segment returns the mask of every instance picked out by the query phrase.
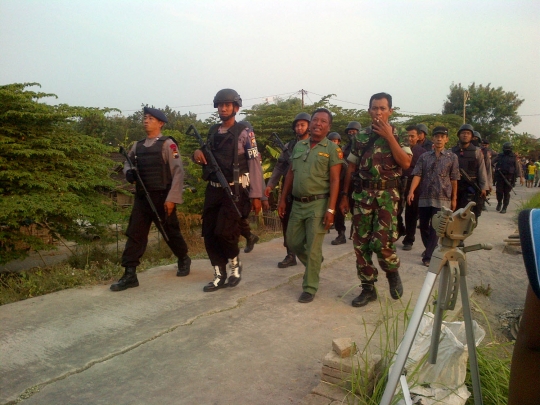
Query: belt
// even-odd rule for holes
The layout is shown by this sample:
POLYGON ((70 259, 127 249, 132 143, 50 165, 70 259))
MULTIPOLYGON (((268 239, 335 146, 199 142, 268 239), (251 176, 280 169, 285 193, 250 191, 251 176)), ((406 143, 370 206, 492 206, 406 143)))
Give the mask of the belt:
POLYGON ((387 180, 372 181, 368 180, 362 180, 362 188, 366 189, 377 190, 384 190, 386 189, 397 188, 399 185, 400 178, 395 178, 397 179, 387 180))
MULTIPOLYGON (((223 186, 218 182, 209 181, 209 184, 214 187, 219 188, 220 188, 223 186)), ((233 183, 229 183, 230 186, 233 186, 234 185, 234 181, 233 183)))
POLYGON ((305 203, 314 201, 320 199, 325 199, 329 197, 329 194, 318 194, 320 195, 316 195, 300 197, 293 196, 293 198, 296 202, 297 201, 305 203))

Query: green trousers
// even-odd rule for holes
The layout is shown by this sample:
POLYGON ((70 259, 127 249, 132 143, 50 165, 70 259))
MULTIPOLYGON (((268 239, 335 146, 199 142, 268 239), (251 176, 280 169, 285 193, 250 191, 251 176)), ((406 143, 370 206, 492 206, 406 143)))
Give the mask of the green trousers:
POLYGON ((306 203, 294 201, 287 229, 286 239, 290 249, 294 252, 305 267, 305 271, 303 281, 303 291, 313 294, 317 293, 319 282, 319 276, 322 259, 322 245, 326 232, 324 228, 323 222, 327 207, 328 199, 321 199, 306 203))

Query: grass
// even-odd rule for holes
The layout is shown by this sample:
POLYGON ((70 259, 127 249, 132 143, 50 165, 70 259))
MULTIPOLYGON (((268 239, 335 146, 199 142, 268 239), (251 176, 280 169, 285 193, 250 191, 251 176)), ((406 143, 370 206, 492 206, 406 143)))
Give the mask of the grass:
MULTIPOLYGON (((117 255, 116 244, 110 244, 100 241, 77 246, 72 255, 66 262, 53 266, 33 268, 27 271, 0 273, 0 305, 6 304, 70 288, 103 284, 109 284, 118 279, 123 273, 124 269, 120 266, 119 257, 123 248, 122 241, 120 253, 117 255)), ((157 266, 176 263, 176 258, 161 238, 157 243, 149 244, 139 266, 137 268, 138 272, 157 266)), ((200 235, 199 223, 190 220, 190 218, 180 217, 181 229, 189 249, 189 255, 194 259, 207 258, 203 240, 200 235)), ((261 242, 276 238, 276 232, 271 230, 267 231, 265 227, 259 225, 256 220, 252 227, 259 236, 261 242)), ((245 239, 241 237, 241 248, 245 247, 245 239)))
POLYGON ((516 211, 516 217, 515 215, 516 221, 518 215, 520 211, 527 209, 540 208, 540 192, 534 195, 529 199, 526 201, 524 201, 516 211))

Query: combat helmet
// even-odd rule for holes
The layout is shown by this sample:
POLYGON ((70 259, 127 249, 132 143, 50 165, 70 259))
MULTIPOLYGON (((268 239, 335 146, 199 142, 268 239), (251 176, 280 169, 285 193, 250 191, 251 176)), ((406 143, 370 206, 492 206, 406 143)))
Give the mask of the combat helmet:
POLYGON ((337 140, 341 141, 341 137, 339 133, 335 132, 330 132, 327 136, 328 139, 332 141, 337 139, 337 140))
POLYGON ((503 151, 509 151, 511 152, 513 148, 513 146, 511 142, 505 142, 503 145, 503 151))
POLYGON ((345 130, 345 134, 346 133, 351 129, 355 129, 359 131, 362 129, 361 125, 359 122, 355 121, 350 121, 352 122, 349 122, 345 130))
POLYGON ((480 133, 477 131, 473 131, 473 137, 476 137, 478 139, 478 143, 481 143, 482 142, 482 138, 480 133))
POLYGON ((223 89, 218 91, 215 96, 213 100, 214 108, 217 108, 219 103, 225 103, 229 102, 234 103, 240 107, 242 107, 242 100, 239 94, 235 90, 231 89, 223 89))
POLYGON ((419 131, 424 132, 425 136, 428 136, 428 133, 429 131, 426 125, 424 124, 418 124, 417 126, 416 124, 417 131, 419 131))
POLYGON ((475 131, 474 130, 473 126, 469 124, 463 124, 459 129, 457 133, 458 137, 462 131, 469 130, 473 135, 475 131))
POLYGON ((309 124, 311 120, 311 116, 310 114, 305 112, 300 112, 302 113, 297 114, 295 118, 292 123, 292 129, 295 130, 296 123, 301 120, 306 120, 309 124))

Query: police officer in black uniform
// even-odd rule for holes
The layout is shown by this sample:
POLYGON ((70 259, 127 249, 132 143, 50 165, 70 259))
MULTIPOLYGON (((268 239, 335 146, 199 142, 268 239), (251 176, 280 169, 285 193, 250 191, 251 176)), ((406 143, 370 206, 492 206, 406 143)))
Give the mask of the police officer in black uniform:
POLYGON ((256 212, 261 210, 262 184, 262 168, 254 134, 248 130, 246 125, 236 122, 235 117, 243 103, 240 96, 234 89, 222 89, 215 96, 213 102, 222 122, 210 127, 207 143, 211 148, 216 160, 235 195, 236 203, 227 195, 227 191, 222 187, 202 150, 196 150, 193 155, 194 162, 203 165, 203 179, 208 180, 202 218, 202 233, 209 258, 214 269, 214 279, 202 289, 206 292, 212 292, 227 286, 234 287, 241 281, 242 264, 239 259, 239 250, 238 243, 241 230, 239 217, 233 203, 237 206, 242 216, 248 217, 252 204, 256 212), (231 268, 227 284, 227 262, 231 268))
POLYGON ((163 225, 163 229, 168 238, 167 244, 178 259, 178 265, 177 276, 187 276, 190 272, 191 260, 188 255, 188 247, 180 231, 179 223, 176 214, 176 204, 183 203, 182 194, 184 178, 184 172, 181 158, 176 141, 171 137, 162 136, 161 132, 162 128, 168 121, 164 113, 157 109, 144 107, 144 118, 143 123, 147 138, 136 142, 129 152, 130 161, 136 165, 137 172, 126 163, 123 168, 128 182, 133 183, 140 177, 137 186, 134 202, 126 234, 128 238, 122 257, 122 266, 126 268, 124 275, 109 288, 113 291, 120 291, 130 288, 139 286, 136 269, 147 246, 149 230, 152 222, 158 225, 159 220, 153 211, 140 184, 141 180, 145 186, 163 225))
POLYGON ((496 191, 497 205, 496 210, 502 214, 505 214, 510 200, 510 193, 518 176, 521 180, 522 185, 523 183, 523 177, 520 163, 516 156, 512 150, 512 145, 509 141, 503 144, 503 152, 496 156, 494 160, 494 165, 495 173, 494 178, 496 182, 496 191))
MULTIPOLYGON (((270 193, 277 185, 281 179, 285 177, 289 169, 290 163, 290 158, 295 145, 300 140, 308 139, 309 133, 309 124, 311 120, 311 115, 305 112, 297 114, 292 124, 292 129, 295 134, 295 138, 291 141, 285 144, 285 149, 280 155, 265 189, 265 194, 268 198, 270 193)), ((286 200, 287 202, 286 211, 283 217, 280 217, 284 239, 284 246, 287 251, 287 255, 282 261, 278 262, 278 268, 285 268, 297 265, 296 256, 289 247, 287 242, 286 233, 293 202, 291 193, 286 200)))
POLYGON ((476 216, 477 222, 482 211, 483 201, 489 188, 484 156, 480 149, 472 144, 474 128, 469 124, 463 124, 458 131, 459 143, 451 149, 458 156, 459 166, 470 178, 473 184, 467 181, 462 174, 458 184, 458 197, 456 209, 463 208, 471 201, 476 202, 476 206, 472 209, 476 216), (481 191, 480 193, 476 188, 474 182, 481 191))

